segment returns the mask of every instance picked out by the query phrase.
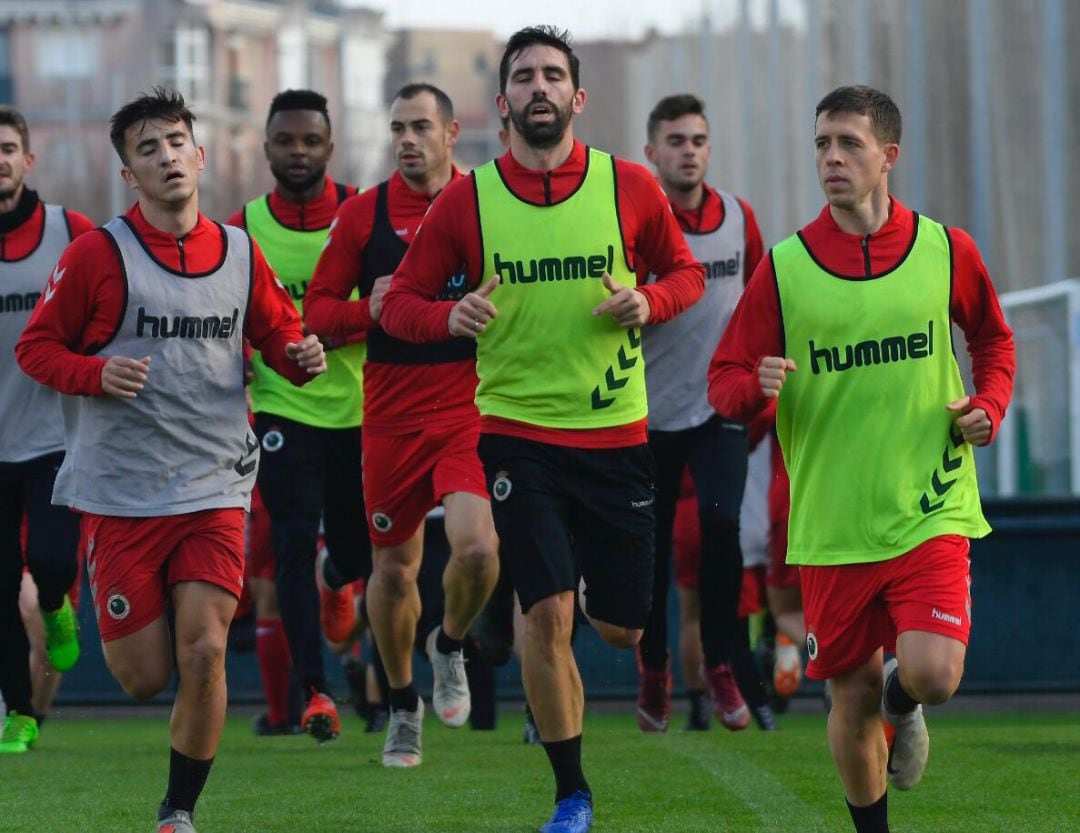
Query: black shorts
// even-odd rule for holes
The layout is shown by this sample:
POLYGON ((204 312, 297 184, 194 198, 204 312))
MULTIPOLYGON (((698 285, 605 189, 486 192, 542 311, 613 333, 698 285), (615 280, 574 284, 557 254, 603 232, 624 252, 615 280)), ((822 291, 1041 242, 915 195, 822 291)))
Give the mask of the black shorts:
POLYGON ((524 612, 541 599, 577 588, 579 574, 584 578, 586 607, 589 616, 623 628, 644 628, 650 607, 653 577, 655 505, 653 459, 647 445, 615 449, 588 449, 568 448, 502 435, 482 434, 478 450, 484 466, 504 566, 510 574, 524 612))

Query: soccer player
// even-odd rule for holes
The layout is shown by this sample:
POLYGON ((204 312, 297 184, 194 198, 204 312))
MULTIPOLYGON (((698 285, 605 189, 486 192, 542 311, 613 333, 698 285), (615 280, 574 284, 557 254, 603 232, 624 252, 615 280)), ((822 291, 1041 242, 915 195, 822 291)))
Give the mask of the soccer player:
POLYGON ((5 302, 0 307, 0 418, 0 587, 0 690, 8 710, 0 732, 0 754, 25 753, 37 740, 39 727, 32 699, 30 645, 19 606, 25 557, 19 532, 25 516, 28 523, 25 560, 37 589, 49 660, 57 671, 66 671, 76 663, 80 653, 75 615, 67 592, 77 577, 78 516, 50 502, 54 479, 64 457, 64 437, 58 394, 23 374, 13 357, 14 346, 42 293, 51 270, 70 241, 93 228, 91 221, 77 212, 42 202, 35 191, 26 186, 25 178, 35 165, 27 122, 20 112, 3 106, 0 110, 0 283, 5 302))
POLYGON ((171 753, 167 792, 158 813, 158 833, 192 833, 195 805, 211 767, 224 720, 226 635, 243 582, 243 525, 260 453, 249 426, 243 386, 243 341, 246 337, 272 368, 299 386, 325 370, 324 350, 315 336, 304 337, 294 304, 244 230, 211 223, 198 209, 198 182, 205 151, 193 140, 192 115, 177 92, 157 87, 125 105, 112 116, 110 138, 122 162, 121 177, 139 198, 126 214, 75 240, 64 252, 15 351, 20 365, 31 377, 62 392, 67 455, 56 481, 53 502, 79 510, 90 581, 106 664, 127 693, 137 699, 150 698, 168 686, 175 664, 165 605, 175 613, 175 663, 180 677, 170 725, 171 753))
POLYGON ((581 766, 583 691, 570 643, 579 573, 584 576, 586 610, 599 635, 612 645, 630 649, 638 642, 649 610, 653 569, 653 464, 646 440, 646 398, 640 327, 673 317, 702 296, 703 270, 690 251, 660 189, 644 167, 610 157, 575 140, 572 119, 587 103, 579 81, 579 62, 565 34, 551 27, 532 27, 513 34, 501 57, 497 107, 510 121, 509 152, 449 186, 430 211, 397 272, 384 302, 382 325, 390 334, 419 342, 466 336, 477 340, 478 404, 481 415, 480 455, 485 467, 504 564, 510 572, 526 619, 522 653, 525 690, 556 778, 556 807, 544 833, 580 833, 591 828, 592 796, 581 766), (447 276, 461 271, 471 291, 459 301, 439 300, 447 276), (639 286, 634 269, 642 258, 659 279, 639 286))
POLYGON ((719 416, 706 400, 708 365, 747 279, 763 255, 762 238, 749 203, 725 191, 718 191, 705 182, 711 150, 709 126, 702 101, 690 93, 661 98, 648 117, 646 153, 694 256, 706 266, 706 289, 702 300, 685 314, 669 322, 650 325, 642 330, 649 404, 649 444, 656 462, 656 554, 651 611, 639 648, 640 677, 637 716, 642 731, 667 731, 671 680, 668 649, 667 608, 674 516, 683 472, 689 466, 698 500, 702 544, 699 582, 701 639, 704 653, 704 677, 712 693, 718 719, 730 731, 746 729, 752 714, 739 688, 750 698, 753 715, 766 728, 774 724, 761 679, 740 627, 737 613, 743 568, 739 539, 739 515, 747 473, 748 442, 746 424, 719 416))
MULTIPOLYGON (((301 727, 321 742, 338 736, 341 723, 325 677, 320 630, 320 589, 328 638, 333 642, 344 642, 356 621, 350 581, 370 573, 370 545, 364 520, 361 467, 362 375, 365 344, 340 340, 328 344, 326 373, 299 389, 268 366, 258 351, 252 358, 253 377, 248 388, 255 417, 254 429, 263 449, 258 475, 259 490, 268 513, 277 567, 276 595, 291 657, 306 702, 301 727), (320 518, 324 524, 329 558, 339 569, 319 587, 315 570, 320 518)), ((227 222, 247 229, 299 309, 339 205, 357 189, 336 183, 325 172, 334 148, 325 96, 310 90, 287 90, 276 95, 269 108, 264 149, 276 186, 270 193, 251 200, 227 222)), ((280 647, 280 638, 271 632, 274 620, 266 618, 264 636, 280 647)))
POLYGON ((1004 321, 988 273, 970 236, 913 212, 889 194, 888 177, 900 154, 901 116, 894 102, 884 93, 862 85, 834 89, 816 105, 814 142, 818 175, 828 203, 816 220, 774 248, 757 268, 719 346, 710 371, 709 397, 720 413, 744 421, 777 399, 777 431, 792 484, 787 561, 799 565, 806 621, 809 678, 829 681, 833 698, 827 734, 857 832, 888 831, 886 777, 899 789, 913 788, 926 768, 929 742, 921 704, 945 703, 960 683, 971 621, 968 539, 990 532, 980 507, 972 447, 992 441, 1011 395, 1015 358, 1011 332, 1004 321), (951 322, 963 329, 972 359, 974 393, 967 395, 952 351, 951 322), (896 729, 891 748, 886 742, 881 715, 896 729), (896 657, 883 672, 882 655, 895 644, 896 657))
MULTIPOLYGON (((389 682, 390 719, 383 754, 385 767, 408 767, 420 764, 423 707, 412 678, 412 649, 420 614, 417 577, 423 550, 424 517, 441 500, 452 554, 443 576, 446 605, 442 623, 426 642, 434 673, 433 706, 444 724, 458 728, 469 719, 470 705, 462 644, 469 626, 487 600, 498 574, 497 542, 483 472, 476 450, 479 421, 474 399, 476 385, 475 344, 466 337, 423 346, 394 337, 381 327, 384 298, 391 278, 433 202, 450 182, 462 178, 451 157, 460 128, 446 93, 429 84, 408 84, 396 94, 390 110, 391 143, 397 169, 389 180, 343 204, 305 300, 305 324, 322 337, 348 338, 367 333, 368 353, 365 368, 364 487, 374 566, 365 597, 368 616, 389 682), (360 300, 348 300, 358 287, 360 300)), ((439 295, 451 303, 465 293, 464 277, 453 269, 439 275, 439 295)))

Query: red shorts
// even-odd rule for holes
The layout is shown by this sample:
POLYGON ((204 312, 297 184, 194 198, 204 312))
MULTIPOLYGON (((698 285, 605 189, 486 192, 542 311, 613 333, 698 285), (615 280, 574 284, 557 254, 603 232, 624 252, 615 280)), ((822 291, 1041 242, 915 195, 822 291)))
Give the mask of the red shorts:
POLYGON ((766 569, 764 565, 745 567, 742 574, 742 579, 737 616, 742 619, 765 609, 765 577, 766 569))
POLYGON ((201 581, 217 585, 238 598, 243 588, 244 560, 244 511, 239 508, 222 508, 171 516, 136 518, 83 514, 81 527, 94 606, 102 641, 111 641, 134 633, 152 622, 163 613, 170 587, 182 581, 201 581))
POLYGON ((800 583, 799 566, 786 564, 788 528, 788 521, 786 516, 781 520, 772 520, 768 535, 768 561, 766 577, 766 586, 779 588, 790 587, 798 587, 800 583))
POLYGON ((479 421, 471 419, 467 422, 401 435, 379 434, 369 430, 363 431, 363 487, 370 537, 373 545, 387 547, 402 544, 413 536, 428 512, 447 494, 464 492, 488 498, 483 467, 478 456, 479 421))
POLYGON ((672 553, 674 565, 674 580, 677 587, 685 589, 696 589, 699 585, 700 556, 701 552, 700 539, 700 525, 698 515, 698 505, 696 497, 692 493, 689 497, 681 496, 676 503, 672 537, 672 553))
POLYGON ((270 518, 258 486, 252 491, 251 507, 246 520, 245 557, 245 578, 276 580, 276 556, 273 546, 270 518))
POLYGON ((897 635, 911 629, 944 635, 968 644, 971 620, 969 539, 956 535, 946 535, 930 539, 900 557, 874 563, 831 566, 801 566, 800 571, 809 658, 806 676, 823 681, 864 665, 881 646, 894 651, 897 635))

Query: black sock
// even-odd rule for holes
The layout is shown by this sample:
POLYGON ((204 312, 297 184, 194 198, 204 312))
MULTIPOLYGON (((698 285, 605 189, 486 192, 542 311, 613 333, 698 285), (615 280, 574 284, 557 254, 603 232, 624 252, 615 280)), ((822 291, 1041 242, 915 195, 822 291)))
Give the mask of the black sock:
POLYGON ((560 741, 542 742, 554 772, 556 783, 556 802, 568 797, 577 791, 590 792, 582 770, 581 755, 582 735, 560 741))
POLYGON ((457 651, 461 651, 463 647, 463 640, 450 638, 441 626, 436 633, 435 648, 439 653, 446 655, 457 651))
POLYGON ((902 688, 899 678, 898 669, 894 669, 885 683, 885 700, 887 711, 893 714, 899 715, 911 713, 920 704, 915 700, 902 688))
POLYGON ((309 703, 312 698, 317 694, 324 694, 331 695, 325 678, 309 678, 302 681, 301 687, 304 694, 305 704, 309 703))
POLYGON ((47 714, 42 714, 34 713, 33 716, 38 724, 39 730, 47 718, 47 714))
POLYGON ((887 806, 887 791, 873 804, 863 807, 856 807, 847 801, 847 805, 855 826, 856 833, 889 833, 887 806))
POLYGON ((168 787, 167 793, 159 811, 159 820, 167 817, 172 810, 181 810, 192 813, 205 784, 214 759, 198 760, 190 758, 172 748, 171 753, 168 787))
POLYGON ((419 696, 414 683, 410 683, 408 686, 398 689, 391 687, 389 691, 389 705, 392 710, 397 711, 403 710, 413 712, 418 709, 419 696))
POLYGON ((706 690, 702 689, 703 690, 688 689, 687 693, 691 706, 695 709, 699 707, 707 695, 706 690))

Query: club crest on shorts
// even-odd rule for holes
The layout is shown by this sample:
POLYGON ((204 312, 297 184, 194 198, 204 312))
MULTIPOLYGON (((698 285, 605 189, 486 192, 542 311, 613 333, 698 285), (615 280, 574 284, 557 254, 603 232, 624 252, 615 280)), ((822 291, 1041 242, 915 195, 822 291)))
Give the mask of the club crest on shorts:
POLYGON ((374 512, 371 517, 372 524, 376 531, 382 533, 386 533, 392 528, 393 522, 389 515, 382 512, 374 512))
POLYGON ((130 604, 127 598, 123 595, 119 593, 114 593, 109 596, 106 605, 107 610, 112 619, 119 621, 125 619, 130 613, 130 604))
POLYGON ((816 660, 818 655, 818 641, 816 637, 813 633, 808 633, 806 639, 806 644, 809 657, 812 660, 816 660))
POLYGON ((500 471, 497 474, 492 486, 492 495, 496 501, 504 501, 510 494, 512 490, 512 484, 508 476, 508 472, 500 471))
POLYGON ((284 444, 284 438, 282 433, 276 429, 272 429, 265 434, 262 440, 262 446, 265 451, 269 453, 274 453, 280 450, 284 444))

